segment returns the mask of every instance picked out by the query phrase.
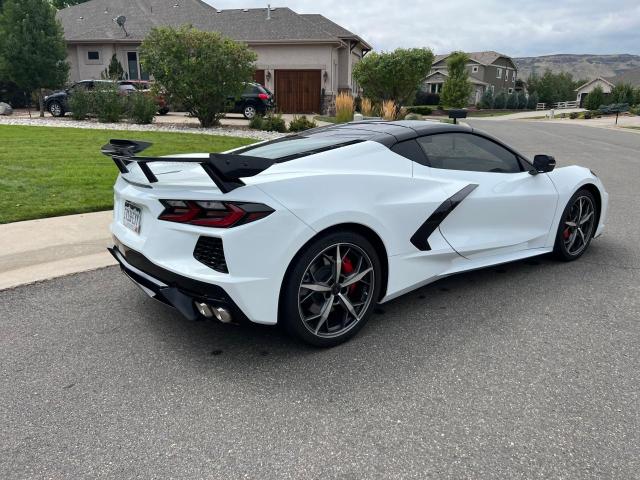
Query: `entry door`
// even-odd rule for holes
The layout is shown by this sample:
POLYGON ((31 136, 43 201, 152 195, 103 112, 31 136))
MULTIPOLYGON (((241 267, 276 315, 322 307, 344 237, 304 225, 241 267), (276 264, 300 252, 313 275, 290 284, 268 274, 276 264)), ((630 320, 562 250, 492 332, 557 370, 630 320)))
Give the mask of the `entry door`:
POLYGON ((319 113, 320 109, 321 81, 321 70, 275 70, 275 99, 278 110, 283 113, 319 113))
POLYGON ((532 175, 524 169, 523 162, 516 154, 488 138, 470 133, 447 133, 423 137, 417 140, 426 154, 430 167, 416 166, 418 174, 426 174, 442 180, 445 189, 452 199, 449 212, 439 225, 440 231, 449 244, 459 253, 468 258, 475 258, 544 247, 556 212, 558 197, 555 187, 546 174, 532 175))

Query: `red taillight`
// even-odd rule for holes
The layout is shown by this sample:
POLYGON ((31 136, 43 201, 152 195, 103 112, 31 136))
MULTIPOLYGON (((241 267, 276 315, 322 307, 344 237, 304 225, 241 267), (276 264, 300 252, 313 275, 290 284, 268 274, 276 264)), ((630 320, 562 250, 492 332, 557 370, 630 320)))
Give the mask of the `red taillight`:
POLYGON ((259 99, 263 100, 267 100, 269 99, 269 95, 265 93, 259 93, 258 96, 259 99))
POLYGON ((204 201, 161 200, 165 210, 157 217, 161 220, 201 226, 221 228, 228 228, 252 222, 265 217, 272 213, 274 209, 262 204, 234 202, 204 201))

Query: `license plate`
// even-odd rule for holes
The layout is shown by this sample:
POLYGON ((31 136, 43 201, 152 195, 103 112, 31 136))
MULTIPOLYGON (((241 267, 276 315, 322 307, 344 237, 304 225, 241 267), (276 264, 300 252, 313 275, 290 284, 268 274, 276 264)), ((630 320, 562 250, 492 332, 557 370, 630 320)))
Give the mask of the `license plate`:
POLYGON ((130 202, 126 200, 124 207, 123 222, 124 226, 128 228, 138 234, 140 233, 142 211, 141 208, 130 202))

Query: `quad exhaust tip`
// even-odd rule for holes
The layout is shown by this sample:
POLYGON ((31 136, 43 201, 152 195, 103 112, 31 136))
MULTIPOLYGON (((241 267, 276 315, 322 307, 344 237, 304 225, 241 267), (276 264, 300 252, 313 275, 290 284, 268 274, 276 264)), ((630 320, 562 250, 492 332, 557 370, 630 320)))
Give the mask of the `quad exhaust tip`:
POLYGON ((215 318, 219 321, 223 323, 232 323, 233 318, 229 310, 225 308, 221 307, 215 307, 202 302, 195 302, 195 305, 199 313, 206 318, 210 319, 215 318))

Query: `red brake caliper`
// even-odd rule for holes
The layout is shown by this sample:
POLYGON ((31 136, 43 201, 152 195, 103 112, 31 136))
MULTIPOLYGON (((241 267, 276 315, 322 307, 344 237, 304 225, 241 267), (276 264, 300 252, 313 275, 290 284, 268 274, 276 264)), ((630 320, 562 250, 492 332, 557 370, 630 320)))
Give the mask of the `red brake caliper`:
POLYGON ((570 228, 568 227, 564 230, 563 234, 564 240, 568 240, 569 239, 571 235, 570 228))
MULTIPOLYGON (((342 262, 342 272, 348 275, 349 274, 353 273, 354 269, 354 267, 351 260, 347 257, 345 257, 342 262)), ((357 287, 357 281, 356 283, 349 286, 349 292, 350 294, 354 292, 357 287)))

